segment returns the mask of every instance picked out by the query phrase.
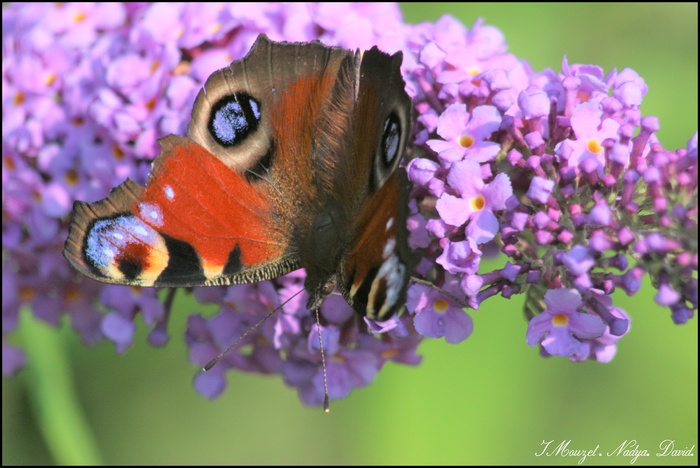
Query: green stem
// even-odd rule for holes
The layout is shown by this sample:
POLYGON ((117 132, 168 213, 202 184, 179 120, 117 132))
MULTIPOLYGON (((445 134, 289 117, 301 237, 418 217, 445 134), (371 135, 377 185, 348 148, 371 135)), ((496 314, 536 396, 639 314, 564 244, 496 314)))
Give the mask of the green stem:
POLYGON ((65 351, 63 342, 57 330, 35 319, 26 307, 22 312, 22 322, 19 328, 23 341, 23 346, 28 358, 27 368, 23 370, 30 399, 39 426, 48 447, 56 463, 62 465, 94 465, 103 464, 93 435, 76 394, 69 359, 65 351))

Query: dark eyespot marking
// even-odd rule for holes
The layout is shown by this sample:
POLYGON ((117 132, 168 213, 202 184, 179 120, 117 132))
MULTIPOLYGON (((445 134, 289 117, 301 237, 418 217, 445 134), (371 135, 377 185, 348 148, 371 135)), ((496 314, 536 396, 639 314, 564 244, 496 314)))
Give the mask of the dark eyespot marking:
POLYGON ((96 219, 90 223, 86 230, 86 235, 82 251, 84 261, 97 276, 106 278, 110 277, 110 271, 113 267, 122 274, 125 280, 131 282, 135 280, 142 274, 143 270, 150 267, 148 256, 149 249, 159 244, 160 236, 155 230, 138 218, 128 213, 119 213, 111 217, 96 219))
POLYGON ((375 267, 369 270, 365 278, 353 297, 353 308, 357 311, 362 313, 362 315, 366 315, 366 311, 369 303, 369 295, 371 291, 372 284, 378 272, 379 268, 375 267))
POLYGON ((381 141, 382 161, 387 168, 392 166, 397 157, 401 139, 401 126, 397 115, 392 112, 387 118, 384 123, 383 131, 381 141))
POLYGON ((223 275, 226 276, 234 275, 240 272, 242 268, 241 253, 240 247, 237 243, 234 249, 230 253, 226 264, 223 270, 223 275))
POLYGON ((247 94, 242 93, 222 97, 212 108, 208 126, 209 132, 219 145, 226 147, 232 147, 241 143, 251 134, 256 131, 261 120, 261 106, 259 102, 247 94))
POLYGON ((376 289, 375 296, 373 302, 373 309, 375 312, 377 315, 385 304, 387 299, 387 284, 385 278, 379 278, 379 285, 376 289))
POLYGON ((184 276, 192 283, 204 283, 206 279, 200 261, 198 254, 192 245, 184 241, 173 238, 164 234, 161 234, 166 244, 169 255, 169 261, 167 266, 160 275, 154 284, 155 286, 172 284, 174 282, 181 282, 184 276))
POLYGON ((134 261, 133 257, 126 257, 117 261, 119 270, 129 282, 134 281, 139 278, 142 273, 144 266, 141 262, 134 261))

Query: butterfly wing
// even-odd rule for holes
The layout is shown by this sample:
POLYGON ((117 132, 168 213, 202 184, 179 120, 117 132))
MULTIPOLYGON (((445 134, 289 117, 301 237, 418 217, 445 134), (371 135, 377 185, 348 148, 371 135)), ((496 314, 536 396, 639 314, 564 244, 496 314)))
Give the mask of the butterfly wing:
POLYGON ((77 270, 99 281, 142 286, 188 286, 257 281, 278 276, 299 267, 299 259, 289 247, 284 231, 272 221, 271 198, 268 192, 248 182, 243 174, 230 170, 220 160, 200 146, 186 138, 172 135, 160 140, 162 151, 155 162, 145 189, 129 180, 112 191, 108 198, 93 204, 76 202, 71 226, 64 254, 77 270))
POLYGON ((406 226, 408 195, 408 183, 404 170, 399 168, 411 130, 411 101, 404 89, 404 82, 400 73, 401 53, 390 56, 375 48, 362 55, 359 90, 355 112, 355 133, 363 137, 354 139, 353 152, 356 179, 361 185, 364 197, 352 224, 348 250, 340 262, 339 283, 343 295, 358 313, 371 319, 384 320, 397 312, 404 304, 409 277, 417 259, 408 246, 408 235, 406 226))
POLYGON ((390 176, 375 194, 362 208, 357 218, 350 249, 341 262, 340 284, 343 295, 358 313, 374 320, 386 320, 401 309, 405 302, 407 285, 413 268, 417 262, 416 255, 408 248, 408 234, 406 226, 408 195, 407 180, 404 169, 399 169, 390 176))
POLYGON ((140 286, 188 286, 226 284, 258 281, 276 277, 302 266, 299 241, 316 197, 314 177, 309 156, 315 142, 313 128, 321 121, 341 70, 351 70, 356 61, 354 53, 338 48, 329 48, 318 43, 304 44, 274 43, 261 35, 245 58, 211 75, 195 102, 187 138, 172 135, 160 140, 161 148, 145 189, 128 180, 113 191, 107 199, 91 204, 77 202, 64 254, 78 271, 99 281, 140 286))

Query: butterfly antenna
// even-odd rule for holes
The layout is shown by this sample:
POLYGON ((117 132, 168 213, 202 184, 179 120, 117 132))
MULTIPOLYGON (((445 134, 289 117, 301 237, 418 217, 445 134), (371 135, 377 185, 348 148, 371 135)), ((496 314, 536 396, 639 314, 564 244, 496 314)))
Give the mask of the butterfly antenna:
POLYGON ((252 332, 255 330, 270 317, 279 310, 283 307, 290 301, 304 290, 301 289, 290 297, 260 320, 256 324, 250 328, 232 344, 228 348, 206 364, 203 368, 204 371, 208 371, 218 363, 221 358, 225 355, 232 349, 242 340, 252 332))
POLYGON ((439 292, 444 295, 448 297, 460 305, 464 308, 469 308, 469 306, 460 299, 454 295, 445 290, 431 282, 412 276, 410 278, 413 282, 431 287, 439 292))
POLYGON ((317 307, 315 310, 316 321, 322 364, 323 375, 324 393, 324 412, 328 413, 330 410, 329 401, 329 397, 327 381, 327 371, 323 346, 321 334, 321 329, 319 309, 317 307))

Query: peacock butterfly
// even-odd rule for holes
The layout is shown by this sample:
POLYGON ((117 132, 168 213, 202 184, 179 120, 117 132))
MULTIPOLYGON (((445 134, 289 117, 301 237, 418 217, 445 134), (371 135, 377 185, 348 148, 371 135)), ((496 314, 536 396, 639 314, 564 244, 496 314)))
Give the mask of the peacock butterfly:
POLYGON ((178 287, 250 283, 274 278, 301 267, 306 269, 307 308, 315 310, 336 286, 358 314, 377 320, 387 319, 404 304, 408 280, 416 259, 407 244, 407 177, 399 167, 411 129, 411 105, 400 71, 402 54, 387 55, 374 47, 363 54, 315 42, 304 43, 273 42, 261 34, 246 57, 212 74, 195 100, 186 137, 170 135, 159 140, 162 149, 153 164, 145 189, 128 179, 103 200, 93 203, 76 201, 64 255, 80 273, 103 282, 128 285, 178 287))

